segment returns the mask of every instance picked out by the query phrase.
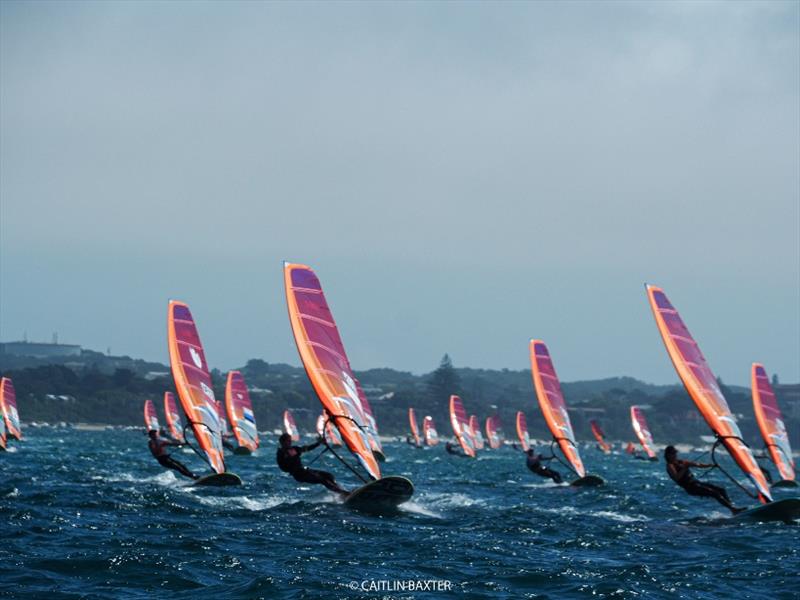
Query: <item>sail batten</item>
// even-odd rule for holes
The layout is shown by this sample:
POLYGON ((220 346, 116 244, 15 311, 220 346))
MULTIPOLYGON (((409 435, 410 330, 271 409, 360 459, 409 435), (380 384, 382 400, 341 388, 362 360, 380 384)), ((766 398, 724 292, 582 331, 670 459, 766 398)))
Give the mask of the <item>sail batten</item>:
POLYGON ((766 503, 772 499, 768 484, 749 448, 742 439, 741 433, 713 373, 693 337, 662 289, 651 285, 646 285, 647 296, 662 340, 675 369, 690 396, 711 429, 718 437, 740 469, 746 474, 755 488, 761 501, 766 503))

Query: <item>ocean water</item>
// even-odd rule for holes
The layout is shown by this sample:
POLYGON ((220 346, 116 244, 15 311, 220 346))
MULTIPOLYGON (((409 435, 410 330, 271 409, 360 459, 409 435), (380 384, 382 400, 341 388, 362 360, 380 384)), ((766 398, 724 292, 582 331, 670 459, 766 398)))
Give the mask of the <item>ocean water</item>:
MULTIPOLYGON (((395 517, 378 517, 352 512, 321 487, 303 487, 278 470, 274 463, 275 439, 269 436, 256 456, 227 458, 229 469, 242 475, 243 487, 199 490, 162 468, 150 457, 143 432, 130 430, 84 431, 50 428, 26 428, 27 439, 0 457, 0 510, 2 518, 0 553, 0 596, 11 598, 584 598, 797 598, 800 593, 800 526, 777 523, 734 522, 715 501, 688 497, 666 477, 662 464, 639 461, 622 454, 606 456, 587 446, 582 452, 589 470, 608 480, 602 488, 577 489, 550 484, 526 471, 521 454, 509 448, 485 452, 475 461, 447 455, 442 446, 417 450, 403 443, 388 444, 384 473, 408 476, 417 486, 413 500, 395 517)), ((326 454, 313 465, 335 472, 344 485, 355 484, 342 467, 326 454)), ((186 449, 174 455, 199 471, 202 462, 186 449)), ((739 504, 753 503, 729 484, 731 494, 739 504)), ((776 496, 798 494, 776 490, 776 496)))

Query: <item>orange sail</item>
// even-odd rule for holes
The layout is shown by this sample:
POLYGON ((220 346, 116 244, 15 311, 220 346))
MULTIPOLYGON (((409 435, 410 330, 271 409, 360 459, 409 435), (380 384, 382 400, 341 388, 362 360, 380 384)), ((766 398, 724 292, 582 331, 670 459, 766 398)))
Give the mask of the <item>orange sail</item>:
POLYGON ((677 311, 669 301, 662 289, 647 284, 646 289, 650 305, 660 334, 673 364, 688 393, 711 429, 718 437, 740 469, 747 475, 757 490, 759 499, 764 503, 772 500, 769 486, 751 451, 742 439, 742 435, 712 372, 699 348, 677 311))
POLYGON ((516 415, 516 428, 518 437, 522 450, 527 452, 530 448, 530 439, 527 426, 525 414, 522 411, 518 411, 516 415))
POLYGON ((500 424, 498 417, 487 417, 485 422, 486 438, 490 448, 495 449, 499 448, 502 442, 499 434, 500 424))
POLYGON ((160 431, 160 428, 154 404, 151 399, 147 399, 144 404, 144 419, 147 431, 160 431))
POLYGON ((286 409, 283 415, 283 432, 290 434, 292 441, 300 441, 300 435, 293 416, 290 410, 286 409))
POLYGON ((771 458, 775 464, 783 480, 793 481, 795 477, 795 462, 793 458, 788 436, 781 413, 764 367, 760 364, 754 363, 751 369, 751 387, 754 409, 759 428, 771 458))
POLYGON ((410 427, 413 439, 416 446, 421 446, 421 441, 415 415, 414 409, 410 407, 408 410, 408 415, 410 427))
POLYGON ((451 395, 449 408, 451 424, 455 435, 466 456, 472 457, 476 457, 476 453, 474 441, 471 435, 469 424, 461 399, 455 395, 451 395))
POLYGON ((225 472, 222 443, 221 439, 222 431, 211 380, 205 356, 196 327, 189 308, 185 303, 173 300, 168 303, 168 341, 171 369, 182 407, 192 428, 195 437, 200 447, 199 453, 217 474, 225 472))
POLYGON ((644 450, 651 459, 656 458, 656 454, 653 448, 654 443, 643 410, 637 406, 632 406, 630 411, 633 428, 644 450))
POLYGON ((379 465, 373 452, 368 420, 360 397, 356 378, 352 370, 336 325, 317 276, 310 267, 298 264, 284 263, 284 276, 288 310, 293 333, 304 367, 318 397, 339 431, 345 444, 356 457, 372 479, 381 478, 379 465))
POLYGON ((6 435, 18 440, 22 439, 21 427, 17 407, 15 390, 11 378, 7 377, 3 377, 0 381, 0 410, 2 413, 6 435))
POLYGON ((583 478, 586 473, 579 452, 558 379, 546 345, 541 340, 531 340, 530 349, 532 370, 534 385, 542 413, 554 439, 578 476, 583 478))
POLYGON ((171 437, 182 444, 184 442, 183 429, 175 401, 174 395, 170 392, 165 392, 164 397, 164 406, 166 419, 171 437))
POLYGON ((469 422, 469 426, 470 430, 475 446, 476 450, 482 450, 484 447, 484 440, 481 431, 478 419, 476 415, 471 415, 469 422))
POLYGON ((248 390, 243 377, 239 371, 230 371, 227 376, 225 398, 225 404, 228 418, 239 446, 246 448, 252 452, 258 448, 259 440, 252 406, 248 390))
POLYGON ((600 447, 604 453, 610 453, 611 449, 610 445, 605 441, 604 437, 604 433, 601 428, 599 424, 596 420, 590 420, 590 426, 593 434, 597 440, 600 447))
POLYGON ((427 446, 433 446, 439 443, 438 434, 435 428, 434 421, 431 416, 425 416, 423 422, 423 431, 425 442, 427 446))

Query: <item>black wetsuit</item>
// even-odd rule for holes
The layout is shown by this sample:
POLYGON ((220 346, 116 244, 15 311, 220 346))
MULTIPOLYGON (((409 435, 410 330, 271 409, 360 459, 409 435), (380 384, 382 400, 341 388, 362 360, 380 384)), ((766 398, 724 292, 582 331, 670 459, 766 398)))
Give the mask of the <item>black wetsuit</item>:
POLYGON ((169 445, 175 445, 158 438, 150 439, 148 445, 151 452, 158 462, 166 468, 178 471, 181 474, 192 479, 197 479, 197 476, 188 469, 185 465, 174 459, 166 452, 165 447, 169 445))
POLYGON ((551 478, 556 483, 562 483, 562 478, 560 473, 541 464, 541 455, 537 455, 528 455, 526 461, 527 467, 534 473, 543 477, 551 478))
POLYGON ((690 496, 705 497, 710 497, 715 499, 721 504, 730 510, 734 510, 733 504, 724 488, 705 482, 700 482, 695 478, 687 465, 681 476, 677 471, 683 461, 677 461, 679 464, 675 466, 674 470, 669 467, 673 464, 667 462, 667 472, 671 479, 686 491, 690 496))
POLYGON ((446 451, 451 454, 460 456, 463 455, 463 452, 455 446, 449 442, 446 442, 445 447, 446 451))
POLYGON ((288 448, 278 448, 276 455, 276 460, 278 465, 281 470, 290 474, 298 482, 323 485, 330 490, 340 493, 347 493, 336 484, 334 476, 330 473, 323 471, 311 469, 303 466, 300 457, 302 453, 312 450, 319 446, 321 442, 319 441, 313 444, 305 446, 292 446, 288 448))

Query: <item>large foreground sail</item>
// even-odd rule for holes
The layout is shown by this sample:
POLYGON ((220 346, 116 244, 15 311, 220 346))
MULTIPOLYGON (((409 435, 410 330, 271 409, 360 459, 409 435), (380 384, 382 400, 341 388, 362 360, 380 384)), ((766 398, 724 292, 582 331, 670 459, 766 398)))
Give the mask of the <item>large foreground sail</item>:
POLYGON ((687 391, 709 426, 713 430, 738 466, 749 478, 755 487, 762 502, 772 501, 769 486, 752 453, 742 439, 742 435, 712 372, 698 346, 676 310, 669 301, 662 289, 647 284, 646 289, 650 305, 660 334, 673 364, 687 391))
POLYGON ((408 412, 409 423, 411 432, 414 442, 415 446, 421 446, 421 440, 416 419, 415 413, 413 408, 409 407, 408 412))
POLYGON ((656 459, 656 454, 653 448, 654 442, 643 411, 639 406, 631 406, 630 413, 633 428, 642 446, 650 459, 656 459))
POLYGON ((221 426, 209 371, 201 342, 190 309, 185 303, 173 300, 168 303, 168 340, 171 369, 180 400, 195 437, 200 447, 199 452, 217 474, 225 472, 225 468, 221 438, 221 426))
POLYGON ((259 447, 259 440, 255 419, 248 390, 243 377, 239 371, 230 371, 227 376, 225 398, 226 411, 235 437, 239 445, 253 452, 259 447))
POLYGON ((516 429, 522 450, 526 452, 530 449, 530 439, 525 414, 521 411, 516 412, 516 429))
POLYGON ((439 443, 438 434, 435 428, 434 419, 430 416, 425 416, 423 423, 423 433, 426 445, 431 447, 439 443))
POLYGON ((450 399, 449 410, 452 429, 466 456, 472 457, 476 457, 475 444, 471 434, 469 424, 461 399, 455 395, 451 395, 450 399))
POLYGON ((7 436, 13 437, 18 440, 22 440, 21 426, 17 407, 15 390, 11 378, 7 377, 3 377, 0 381, 0 408, 7 436))
POLYGON ((791 481, 795 480, 795 463, 792 453, 786 428, 767 374, 763 365, 754 362, 751 369, 751 387, 754 410, 761 434, 772 460, 775 464, 783 480, 791 481))
POLYGON ((309 378, 323 406, 328 413, 342 436, 344 442, 372 479, 380 479, 381 475, 377 459, 373 453, 368 421, 358 392, 357 381, 353 373, 337 328, 318 279, 310 267, 298 264, 284 263, 284 276, 288 310, 293 333, 303 363, 309 378))
POLYGON ((553 437, 576 473, 580 477, 584 477, 586 473, 579 452, 559 382, 546 345, 541 340, 531 340, 530 347, 531 362, 534 385, 541 410, 553 437))
POLYGON ((181 422, 180 415, 178 411, 174 396, 171 392, 165 392, 164 397, 164 406, 166 421, 168 425, 170 434, 173 439, 181 443, 184 443, 183 428, 181 422))

